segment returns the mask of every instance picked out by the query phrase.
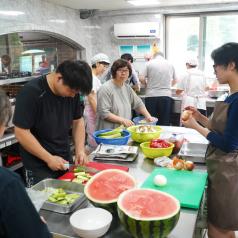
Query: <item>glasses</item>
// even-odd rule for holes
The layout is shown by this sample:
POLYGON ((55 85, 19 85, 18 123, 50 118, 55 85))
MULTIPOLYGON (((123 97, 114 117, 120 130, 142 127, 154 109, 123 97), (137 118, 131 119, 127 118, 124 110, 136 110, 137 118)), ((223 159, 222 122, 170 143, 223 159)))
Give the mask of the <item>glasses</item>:
POLYGON ((118 69, 117 71, 121 73, 129 73, 129 69, 118 69))

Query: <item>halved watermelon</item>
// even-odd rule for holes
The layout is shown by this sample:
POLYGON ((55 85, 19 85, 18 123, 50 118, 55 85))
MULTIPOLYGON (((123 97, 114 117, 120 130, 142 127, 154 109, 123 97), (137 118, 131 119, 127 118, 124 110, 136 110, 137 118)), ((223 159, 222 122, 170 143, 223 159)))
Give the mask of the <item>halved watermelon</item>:
POLYGON ((111 212, 116 212, 117 201, 120 194, 126 190, 133 188, 136 186, 136 182, 134 178, 127 172, 117 169, 108 169, 103 171, 102 171, 93 176, 87 183, 85 187, 84 192, 87 197, 95 206, 104 208, 110 211, 111 212))
POLYGON ((122 224, 128 232, 132 234, 133 237, 138 238, 165 238, 170 233, 177 223, 180 213, 180 204, 178 200, 174 197, 164 192, 159 191, 150 189, 144 189, 136 188, 124 192, 119 196, 117 204, 118 206, 118 215, 120 220, 122 224))

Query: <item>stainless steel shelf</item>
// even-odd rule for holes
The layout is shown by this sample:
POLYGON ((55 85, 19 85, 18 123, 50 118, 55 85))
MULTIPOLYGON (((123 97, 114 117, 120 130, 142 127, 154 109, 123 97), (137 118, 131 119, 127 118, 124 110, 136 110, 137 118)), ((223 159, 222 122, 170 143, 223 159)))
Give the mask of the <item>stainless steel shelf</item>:
POLYGON ((8 84, 17 83, 30 81, 32 79, 36 77, 37 76, 28 76, 30 77, 15 78, 11 78, 0 80, 0 85, 4 85, 8 84))
POLYGON ((11 133, 7 134, 3 135, 3 136, 0 140, 0 149, 4 148, 13 144, 17 143, 17 141, 15 137, 15 134, 14 133, 11 133))
POLYGON ((16 163, 15 165, 8 167, 6 167, 12 171, 14 171, 18 169, 23 167, 23 163, 21 162, 16 163))

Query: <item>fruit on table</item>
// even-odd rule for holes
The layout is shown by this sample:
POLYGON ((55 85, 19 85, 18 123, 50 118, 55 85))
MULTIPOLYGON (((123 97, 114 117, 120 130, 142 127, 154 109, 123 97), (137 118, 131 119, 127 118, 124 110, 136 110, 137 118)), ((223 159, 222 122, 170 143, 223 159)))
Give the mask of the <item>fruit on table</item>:
POLYGON ((123 127, 120 126, 120 127, 114 129, 106 132, 103 132, 97 135, 99 137, 108 139, 113 138, 117 138, 122 137, 123 127))
POLYGON ((136 182, 134 178, 127 172, 121 170, 115 169, 107 169, 96 174, 89 180, 85 186, 84 192, 87 198, 97 207, 101 207, 106 209, 114 213, 116 212, 116 203, 119 196, 123 191, 133 188, 136 186, 136 182))
POLYGON ((192 171, 194 168, 194 163, 191 161, 187 161, 186 160, 185 165, 186 170, 192 171))
POLYGON ((167 178, 163 175, 158 174, 158 175, 155 176, 153 182, 154 180, 154 184, 157 186, 165 186, 167 183, 167 178))
POLYGON ((154 126, 148 125, 141 125, 143 126, 139 126, 136 128, 136 132, 139 133, 145 133, 156 132, 157 131, 154 126))
POLYGON ((171 146, 171 144, 165 140, 159 139, 152 139, 150 143, 150 148, 167 148, 171 146))
POLYGON ((92 175, 89 175, 91 174, 84 171, 80 171, 82 172, 74 172, 74 174, 75 178, 71 181, 74 182, 82 184, 86 183, 90 178, 91 180, 92 175))
POLYGON ((56 190, 49 196, 48 201, 50 201, 50 202, 59 204, 64 205, 72 204, 74 201, 80 197, 80 195, 75 193, 68 194, 63 190, 65 189, 59 188, 58 189, 54 189, 56 190))
POLYGON ((118 207, 118 215, 120 220, 122 224, 128 232, 132 234, 133 237, 138 238, 166 238, 173 229, 177 223, 180 213, 180 204, 178 200, 174 197, 164 192, 154 190, 150 189, 142 189, 139 188, 135 189, 131 189, 124 192, 120 195, 117 203, 118 207))
POLYGON ((183 121, 187 121, 190 117, 192 115, 192 111, 190 110, 184 110, 182 113, 181 118, 183 121))
POLYGON ((193 170, 195 166, 193 162, 191 161, 186 161, 182 159, 178 156, 175 156, 171 159, 173 159, 173 163, 172 163, 174 168, 178 170, 187 170, 191 171, 193 170))

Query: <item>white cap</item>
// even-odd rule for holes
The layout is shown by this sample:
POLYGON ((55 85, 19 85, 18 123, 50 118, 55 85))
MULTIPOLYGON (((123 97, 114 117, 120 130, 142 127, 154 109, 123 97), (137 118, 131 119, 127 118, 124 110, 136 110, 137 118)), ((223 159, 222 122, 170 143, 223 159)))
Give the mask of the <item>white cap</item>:
POLYGON ((186 61, 186 63, 192 66, 197 66, 198 65, 198 61, 196 57, 188 57, 186 61))
POLYGON ((109 58, 106 54, 100 53, 98 54, 96 54, 96 55, 92 57, 91 61, 91 65, 93 65, 99 62, 104 62, 110 64, 110 62, 109 58))

